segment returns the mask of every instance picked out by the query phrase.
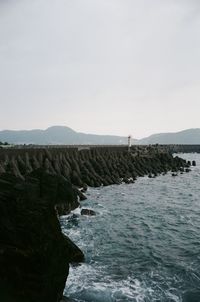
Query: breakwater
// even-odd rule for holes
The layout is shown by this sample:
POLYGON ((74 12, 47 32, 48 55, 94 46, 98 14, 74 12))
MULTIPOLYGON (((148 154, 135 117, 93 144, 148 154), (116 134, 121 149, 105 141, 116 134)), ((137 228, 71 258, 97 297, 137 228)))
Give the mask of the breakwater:
MULTIPOLYGON (((72 145, 35 145, 29 144, 31 145, 17 145, 0 147, 0 152, 2 148, 3 149, 9 150, 10 149, 15 150, 15 154, 17 149, 18 150, 22 150, 27 149, 25 150, 40 149, 50 149, 50 150, 54 149, 63 150, 61 149, 82 150, 88 150, 106 148, 110 150, 112 149, 127 150, 127 146, 125 145, 72 145)), ((159 150, 165 150, 169 152, 178 153, 200 153, 200 144, 195 144, 191 145, 187 144, 165 144, 143 145, 135 145, 135 144, 130 147, 131 152, 136 152, 138 151, 143 153, 145 150, 149 150, 149 148, 159 148, 159 150)))
POLYGON ((175 172, 187 166, 187 163, 182 159, 172 156, 171 151, 166 148, 158 146, 143 147, 137 148, 132 148, 131 152, 127 152, 127 147, 122 147, 91 147, 88 149, 80 148, 51 148, 45 149, 41 148, 25 149, 14 149, 0 150, 0 174, 6 172, 14 174, 17 177, 21 178, 37 169, 41 168, 49 174, 62 175, 73 184, 79 187, 91 186, 95 187, 121 183, 123 181, 128 182, 132 179, 133 181, 138 176, 143 176, 147 174, 154 176, 160 173, 171 170, 175 172))
POLYGON ((200 144, 196 145, 182 145, 179 144, 175 145, 162 145, 162 147, 167 149, 168 150, 170 151, 168 152, 175 153, 200 153, 200 144))
POLYGON ((6 149, 0 150, 0 261, 0 297, 2 301, 9 302, 41 302, 45 301, 52 302, 60 301, 68 273, 69 263, 83 261, 84 256, 77 246, 62 234, 57 215, 67 213, 79 205, 78 197, 85 198, 79 194, 78 187, 86 190, 88 185, 93 187, 132 182, 139 176, 149 175, 151 177, 170 171, 175 172, 179 171, 183 172, 188 169, 189 163, 178 157, 173 157, 170 151, 157 146, 133 149, 129 153, 126 147, 62 148, 32 148, 6 149))

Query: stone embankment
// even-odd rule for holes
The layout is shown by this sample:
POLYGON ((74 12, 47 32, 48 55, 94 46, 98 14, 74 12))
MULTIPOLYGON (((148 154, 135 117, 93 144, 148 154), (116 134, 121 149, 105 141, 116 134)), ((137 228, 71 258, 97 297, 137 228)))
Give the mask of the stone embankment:
MULTIPOLYGON (((126 148, 104 148, 80 149, 74 148, 38 149, 0 150, 0 301, 7 302, 57 302, 61 300, 63 291, 68 274, 69 264, 84 261, 84 256, 80 249, 68 238, 62 234, 58 219, 59 215, 68 213, 79 205, 79 201, 85 198, 83 192, 87 190, 87 186, 95 186, 118 184, 124 181, 128 183, 133 181, 139 176, 149 175, 151 177, 170 170, 174 173, 188 169, 189 165, 185 160, 172 156, 170 152, 158 147, 150 147, 142 149, 136 149, 129 153, 126 148)), ((87 211, 88 215, 95 214, 87 211)))
POLYGON ((134 149, 132 152, 127 152, 127 147, 103 147, 95 147, 88 150, 73 148, 32 149, 4 150, 0 150, 0 174, 7 172, 12 174, 22 179, 28 174, 39 168, 41 168, 49 174, 64 176, 67 180, 76 186, 81 187, 87 187, 87 185, 95 187, 121 183, 122 179, 126 182, 132 178, 133 180, 138 176, 143 176, 147 174, 157 175, 157 174, 171 170, 174 172, 178 171, 182 167, 186 167, 187 165, 183 159, 173 157, 169 151, 164 148, 155 146, 153 147, 142 147, 134 149))

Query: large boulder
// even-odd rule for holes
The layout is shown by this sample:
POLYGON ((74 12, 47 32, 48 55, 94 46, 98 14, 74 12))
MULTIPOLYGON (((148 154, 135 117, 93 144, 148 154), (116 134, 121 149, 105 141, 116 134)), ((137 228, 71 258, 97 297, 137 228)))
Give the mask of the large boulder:
POLYGON ((42 198, 44 197, 49 203, 53 205, 56 210, 56 211, 59 216, 69 214, 71 210, 73 210, 79 206, 78 197, 78 189, 69 182, 65 177, 53 174, 48 174, 42 169, 37 169, 28 176, 38 180, 40 189, 40 197, 42 198))
POLYGON ((96 215, 95 211, 90 209, 81 209, 81 215, 94 216, 96 215))
POLYGON ((192 162, 192 166, 196 166, 196 161, 194 159, 192 162))
MULTIPOLYGON (((42 179, 33 174, 24 180, 17 178, 10 174, 2 174, 0 180, 0 301, 5 302, 59 302, 62 298, 63 292, 68 274, 70 262, 79 262, 84 260, 84 256, 80 249, 68 238, 62 233, 55 209, 55 205, 61 202, 67 204, 69 195, 66 195, 65 185, 71 192, 72 188, 62 177, 42 174, 42 179)), ((69 199, 69 204, 73 201, 69 199)))

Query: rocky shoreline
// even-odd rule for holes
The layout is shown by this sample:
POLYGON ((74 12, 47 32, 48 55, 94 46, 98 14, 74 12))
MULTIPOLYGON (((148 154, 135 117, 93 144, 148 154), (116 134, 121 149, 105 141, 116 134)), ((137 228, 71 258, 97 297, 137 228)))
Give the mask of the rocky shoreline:
POLYGON ((69 209, 76 207, 78 204, 77 197, 71 185, 61 176, 51 175, 38 171, 27 176, 22 180, 10 174, 2 174, 0 180, 0 236, 1 240, 0 249, 0 301, 9 302, 60 301, 64 288, 69 269, 69 263, 76 263, 84 261, 84 256, 81 250, 68 238, 62 234, 60 226, 55 209, 64 206, 69 209))
POLYGON ((39 149, 1 150, 0 155, 0 272, 0 301, 9 302, 57 302, 61 300, 69 268, 69 263, 78 263, 84 261, 84 256, 81 250, 68 238, 62 234, 58 216, 65 214, 76 208, 85 197, 82 191, 86 191, 87 186, 98 187, 98 186, 133 182, 138 177, 146 175, 153 177, 171 170, 174 175, 179 171, 182 173, 188 169, 191 164, 178 157, 173 157, 170 151, 159 147, 150 147, 130 152, 125 148, 102 148, 88 149, 39 149))

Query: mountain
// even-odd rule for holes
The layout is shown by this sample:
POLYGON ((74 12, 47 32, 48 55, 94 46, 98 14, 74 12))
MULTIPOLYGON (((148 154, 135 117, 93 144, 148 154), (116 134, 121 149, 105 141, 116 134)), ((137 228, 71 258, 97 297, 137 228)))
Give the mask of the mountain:
POLYGON ((45 130, 36 129, 34 130, 22 130, 18 131, 14 130, 6 130, 0 131, 0 141, 4 142, 6 141, 12 144, 39 144, 43 145, 48 144, 99 144, 104 145, 111 144, 127 144, 127 137, 116 136, 108 135, 100 135, 88 134, 77 132, 72 129, 68 127, 62 126, 54 126, 48 128, 45 130))
POLYGON ((200 128, 195 128, 197 129, 189 129, 178 132, 172 133, 166 133, 154 134, 148 137, 141 139, 137 141, 137 144, 141 144, 145 145, 152 144, 200 144, 200 128))
MULTIPOLYGON (((88 134, 77 132, 72 129, 68 127, 62 126, 55 126, 47 128, 46 130, 34 129, 36 130, 23 130, 19 131, 13 130, 6 130, 0 131, 0 141, 4 142, 8 142, 12 144, 39 144, 43 145, 50 144, 50 145, 55 144, 83 144, 106 145, 110 145, 127 144, 127 137, 108 135, 100 135, 88 134)), ((164 133, 154 134, 148 137, 138 140, 134 139, 134 144, 142 145, 155 144, 200 144, 200 128, 195 129, 188 129, 183 131, 172 133, 164 133)))

